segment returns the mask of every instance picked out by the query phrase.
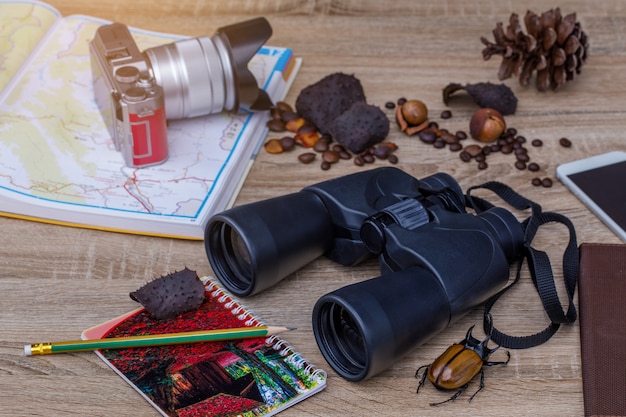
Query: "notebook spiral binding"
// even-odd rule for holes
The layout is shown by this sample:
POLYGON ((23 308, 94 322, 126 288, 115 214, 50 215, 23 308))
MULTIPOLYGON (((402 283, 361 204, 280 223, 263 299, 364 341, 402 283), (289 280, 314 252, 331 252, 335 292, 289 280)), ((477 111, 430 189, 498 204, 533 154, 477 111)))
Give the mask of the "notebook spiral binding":
MULTIPOLYGON (((249 309, 243 305, 240 301, 236 300, 211 277, 205 280, 205 289, 210 292, 211 296, 216 299, 231 311, 233 315, 237 315, 237 318, 245 322, 245 325, 250 327, 267 325, 249 309)), ((276 335, 271 335, 264 341, 268 345, 272 345, 275 350, 279 351, 280 355, 286 357, 286 361, 290 363, 295 367, 302 370, 305 374, 317 378, 326 379, 327 375, 325 371, 320 369, 315 366, 307 359, 302 357, 288 342, 276 335)))

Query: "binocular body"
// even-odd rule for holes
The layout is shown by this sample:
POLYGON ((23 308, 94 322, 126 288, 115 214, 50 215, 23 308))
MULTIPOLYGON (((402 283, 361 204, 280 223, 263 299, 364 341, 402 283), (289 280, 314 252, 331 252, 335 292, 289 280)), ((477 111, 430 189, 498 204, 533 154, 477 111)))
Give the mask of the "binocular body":
POLYGON ((521 225, 509 211, 497 206, 477 215, 466 213, 464 196, 457 182, 449 175, 440 173, 418 180, 397 168, 385 167, 344 176, 310 186, 296 193, 233 208, 214 216, 207 225, 205 239, 207 254, 216 275, 229 290, 240 296, 255 294, 271 286, 316 258, 323 255, 343 265, 353 266, 373 256, 379 256, 381 276, 344 287, 323 296, 316 302, 312 316, 314 333, 321 352, 336 372, 348 380, 357 381, 378 374, 413 349, 441 331, 501 289, 509 279, 509 264, 522 255, 523 235, 521 225))

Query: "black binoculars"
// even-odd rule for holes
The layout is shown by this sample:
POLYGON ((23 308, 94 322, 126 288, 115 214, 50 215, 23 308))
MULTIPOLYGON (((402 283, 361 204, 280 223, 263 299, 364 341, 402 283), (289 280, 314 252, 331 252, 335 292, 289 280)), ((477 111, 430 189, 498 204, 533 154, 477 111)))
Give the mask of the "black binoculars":
POLYGON ((213 270, 222 283, 235 295, 245 296, 261 292, 321 255, 343 265, 353 266, 375 255, 380 258, 381 276, 347 286, 322 296, 315 305, 312 316, 315 338, 322 353, 332 368, 346 380, 357 381, 376 375, 499 291, 508 281, 510 264, 522 256, 524 239, 522 227, 513 214, 497 206, 473 215, 466 211, 465 197, 458 183, 448 174, 438 173, 419 180, 396 168, 384 167, 336 178, 307 187, 296 193, 235 207, 212 217, 205 230, 205 247, 213 270))

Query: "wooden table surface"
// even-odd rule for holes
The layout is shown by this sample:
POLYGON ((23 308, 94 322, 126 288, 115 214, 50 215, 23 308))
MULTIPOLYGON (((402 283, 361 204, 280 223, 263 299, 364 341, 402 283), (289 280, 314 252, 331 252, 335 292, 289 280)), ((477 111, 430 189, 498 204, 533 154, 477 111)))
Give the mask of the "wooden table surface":
MULTIPOLYGON (((528 8, 538 13, 547 10, 544 1, 449 0, 437 1, 264 0, 196 1, 185 0, 84 2, 76 0, 49 1, 64 14, 87 14, 147 29, 197 36, 214 33, 215 28, 260 15, 266 16, 275 30, 268 44, 292 48, 304 62, 286 101, 292 105, 301 89, 336 71, 355 75, 362 82, 368 102, 379 106, 402 97, 420 99, 428 105, 432 118, 451 131, 466 130, 475 105, 460 98, 447 107, 442 102, 442 88, 449 83, 497 82, 498 57, 483 61, 481 35, 492 39, 492 28, 515 12, 523 16, 528 8), (442 120, 439 113, 448 108, 454 113, 452 119, 442 120)), ((203 243, 62 227, 0 217, 1 238, 0 253, 0 416, 156 416, 157 412, 91 352, 30 358, 23 355, 23 344, 77 338, 82 330, 137 307, 127 294, 155 277, 187 267, 203 275, 212 275, 203 243)), ((311 323, 311 310, 317 298, 339 287, 379 275, 376 260, 349 269, 320 258, 283 280, 280 284, 243 302, 269 323, 298 327, 285 338, 315 364, 329 372, 328 389, 282 413, 286 416, 406 415, 575 416, 583 414, 581 363, 578 323, 564 326, 549 342, 535 348, 511 351, 509 367, 486 369, 486 387, 471 403, 466 400, 476 385, 456 401, 434 408, 427 404, 447 397, 429 384, 416 396, 415 369, 433 360, 451 343, 460 341, 471 324, 481 328, 482 309, 477 309, 384 372, 366 382, 347 382, 331 370, 315 344, 311 323)), ((564 13, 576 12, 591 41, 590 56, 579 78, 556 91, 538 92, 533 86, 521 87, 515 78, 506 81, 520 100, 516 114, 506 117, 508 125, 529 139, 541 138, 545 146, 530 149, 531 158, 542 167, 538 174, 515 169, 511 155, 493 154, 485 171, 460 160, 457 153, 438 149, 403 135, 393 122, 389 139, 398 145, 398 166, 417 178, 448 171, 464 188, 497 178, 547 209, 567 215, 576 225, 578 242, 621 242, 618 238, 555 179, 555 168, 561 163, 613 150, 624 150, 626 42, 626 8, 621 0, 592 1, 572 0, 561 6, 564 13), (553 178, 551 189, 531 185, 533 176, 553 178), (557 143, 564 136, 574 144, 566 150, 557 143)), ((302 165, 293 153, 271 155, 261 151, 235 204, 242 204, 294 192, 316 182, 364 169, 344 161, 323 172, 318 164, 302 165)), ((520 285, 495 306, 494 318, 499 329, 518 335, 533 333, 547 325, 547 319, 527 273, 520 285)), ((564 226, 550 225, 540 230, 534 245, 551 255, 561 298, 565 302, 559 259, 568 235, 564 226)), ((375 166, 389 166, 388 162, 377 161, 375 166)))

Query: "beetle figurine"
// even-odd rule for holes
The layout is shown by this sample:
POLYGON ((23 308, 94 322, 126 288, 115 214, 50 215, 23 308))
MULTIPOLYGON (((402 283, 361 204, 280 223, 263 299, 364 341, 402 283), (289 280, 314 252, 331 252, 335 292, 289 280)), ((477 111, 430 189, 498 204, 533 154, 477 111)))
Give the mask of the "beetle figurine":
POLYGON ((459 397, 468 386, 470 381, 479 373, 481 374, 479 389, 470 397, 468 401, 472 400, 477 393, 484 388, 484 373, 483 366, 507 365, 510 359, 510 354, 507 350, 507 360, 502 362, 494 362, 488 361, 489 356, 500 347, 490 349, 486 346, 490 338, 489 334, 482 342, 471 335, 474 326, 470 327, 464 340, 459 343, 451 345, 447 350, 429 365, 425 365, 417 369, 414 377, 421 379, 416 392, 425 384, 426 378, 439 390, 458 390, 452 397, 444 401, 430 404, 432 407, 454 400, 459 397), (420 377, 419 374, 422 369, 426 369, 420 377))

